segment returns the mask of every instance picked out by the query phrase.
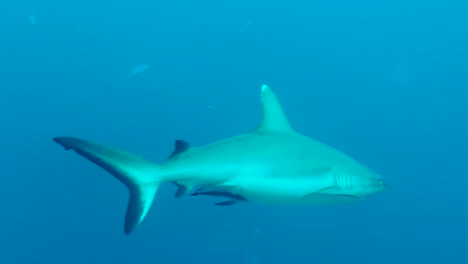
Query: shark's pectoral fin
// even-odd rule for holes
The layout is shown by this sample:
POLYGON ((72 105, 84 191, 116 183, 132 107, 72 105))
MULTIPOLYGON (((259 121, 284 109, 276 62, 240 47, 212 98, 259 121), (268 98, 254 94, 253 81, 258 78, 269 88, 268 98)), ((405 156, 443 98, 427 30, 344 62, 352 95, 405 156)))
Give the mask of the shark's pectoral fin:
POLYGON ((230 201, 219 202, 214 204, 214 205, 221 206, 230 206, 235 204, 239 201, 235 200, 228 200, 230 201))

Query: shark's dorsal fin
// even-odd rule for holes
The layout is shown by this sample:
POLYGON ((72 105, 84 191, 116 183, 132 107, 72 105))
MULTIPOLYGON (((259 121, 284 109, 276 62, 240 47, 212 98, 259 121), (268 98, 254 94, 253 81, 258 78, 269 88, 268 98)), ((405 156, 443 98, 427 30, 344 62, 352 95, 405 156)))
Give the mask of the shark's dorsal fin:
POLYGON ((267 85, 263 85, 261 91, 262 111, 263 115, 261 123, 255 131, 258 132, 292 132, 294 131, 291 127, 287 118, 276 96, 273 92, 267 85))
POLYGON ((173 152, 169 157, 168 159, 170 159, 190 149, 190 144, 185 141, 181 140, 176 140, 175 143, 175 148, 173 152))

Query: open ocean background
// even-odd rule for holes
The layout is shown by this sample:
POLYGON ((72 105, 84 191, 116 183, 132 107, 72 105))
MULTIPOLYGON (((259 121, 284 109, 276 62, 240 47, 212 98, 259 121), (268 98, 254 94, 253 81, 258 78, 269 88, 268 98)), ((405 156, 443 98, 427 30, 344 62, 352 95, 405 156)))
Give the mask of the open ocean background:
POLYGON ((313 264, 468 263, 468 2, 464 0, 380 0, 289 1, 239 0, 113 0, 0 0, 0 264, 58 263, 169 264, 313 264), (299 132, 339 149, 380 173, 390 185, 389 189, 357 203, 326 207, 278 206, 251 202, 230 207, 213 207, 214 198, 196 197, 173 198, 175 187, 169 184, 163 186, 147 218, 130 237, 123 234, 123 221, 128 195, 126 188, 105 171, 72 152, 66 152, 51 140, 56 136, 74 136, 127 150, 157 162, 164 160, 172 151, 175 139, 183 139, 196 146, 205 144, 254 129, 260 120, 260 87, 265 83, 275 91, 293 125, 299 132))

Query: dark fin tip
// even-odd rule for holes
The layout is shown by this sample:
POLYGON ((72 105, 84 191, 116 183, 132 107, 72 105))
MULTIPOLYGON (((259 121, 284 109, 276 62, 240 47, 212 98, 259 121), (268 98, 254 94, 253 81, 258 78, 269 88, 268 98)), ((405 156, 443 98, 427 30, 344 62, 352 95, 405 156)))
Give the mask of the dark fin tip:
POLYGON ((67 146, 65 141, 70 138, 62 137, 55 137, 54 136, 53 141, 57 143, 63 147, 64 147, 65 150, 68 150, 72 148, 68 145, 67 146))

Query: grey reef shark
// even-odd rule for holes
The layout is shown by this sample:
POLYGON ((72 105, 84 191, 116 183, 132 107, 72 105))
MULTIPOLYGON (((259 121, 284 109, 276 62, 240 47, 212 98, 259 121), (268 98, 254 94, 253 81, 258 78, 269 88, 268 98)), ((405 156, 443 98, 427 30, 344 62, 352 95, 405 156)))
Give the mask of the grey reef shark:
POLYGON ((167 160, 159 164, 154 163, 136 155, 111 147, 72 137, 56 137, 52 139, 67 150, 72 150, 110 173, 129 189, 129 201, 125 218, 124 232, 129 235, 143 221, 149 210, 161 184, 168 182, 179 186, 174 196, 181 197, 186 194, 193 196, 206 195, 226 198, 215 205, 228 206, 241 202, 254 201, 277 204, 299 204, 310 205, 339 204, 356 201, 386 189, 386 184, 380 176, 354 159, 331 147, 296 132, 291 126, 276 96, 266 84, 261 88, 262 120, 256 129, 248 133, 235 136, 203 146, 194 147, 181 140, 175 141, 175 149, 167 160))

